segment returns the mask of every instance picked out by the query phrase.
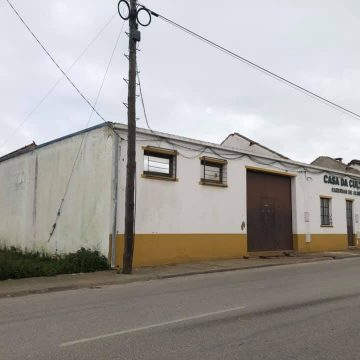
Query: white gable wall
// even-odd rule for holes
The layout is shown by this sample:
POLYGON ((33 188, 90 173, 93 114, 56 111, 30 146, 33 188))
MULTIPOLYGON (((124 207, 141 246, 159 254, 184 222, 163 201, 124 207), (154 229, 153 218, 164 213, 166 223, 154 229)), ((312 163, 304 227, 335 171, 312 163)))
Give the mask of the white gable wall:
POLYGON ((111 210, 112 136, 107 128, 100 128, 87 133, 70 137, 39 148, 31 152, 0 162, 0 242, 5 245, 19 247, 24 249, 65 252, 75 251, 82 247, 98 249, 107 255, 111 210), (57 225, 52 237, 49 241, 49 235, 56 218, 57 211, 61 203, 69 177, 83 137, 85 137, 83 149, 76 163, 69 187, 57 225))
POLYGON ((267 155, 272 157, 279 158, 281 159, 282 157, 275 153, 257 144, 252 143, 248 140, 236 134, 231 134, 227 139, 226 138, 222 144, 222 145, 240 150, 241 150, 252 153, 262 155, 267 155))

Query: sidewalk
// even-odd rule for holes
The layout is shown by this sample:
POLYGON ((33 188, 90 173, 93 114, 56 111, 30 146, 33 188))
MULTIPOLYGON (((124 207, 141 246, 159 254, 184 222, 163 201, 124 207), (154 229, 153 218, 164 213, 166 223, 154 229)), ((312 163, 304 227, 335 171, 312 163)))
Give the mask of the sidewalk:
POLYGON ((323 261, 326 260, 360 257, 360 250, 350 250, 346 251, 320 253, 296 254, 289 256, 284 256, 264 258, 254 258, 212 261, 142 268, 134 269, 133 275, 127 275, 117 274, 115 270, 90 273, 72 274, 60 275, 53 277, 42 277, 0 281, 0 298, 12 297, 66 290, 84 288, 94 288, 107 285, 124 284, 133 282, 193 275, 256 268, 323 261))

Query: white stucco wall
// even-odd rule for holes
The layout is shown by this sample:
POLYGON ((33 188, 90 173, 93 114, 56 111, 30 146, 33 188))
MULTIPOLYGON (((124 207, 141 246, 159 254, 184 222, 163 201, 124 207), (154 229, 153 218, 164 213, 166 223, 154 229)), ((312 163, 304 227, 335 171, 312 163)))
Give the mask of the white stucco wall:
MULTIPOLYGON (((178 234, 185 233, 189 234, 224 233, 245 233, 247 229, 241 230, 241 222, 246 222, 245 183, 246 179, 245 169, 239 165, 239 161, 230 163, 227 169, 228 187, 226 188, 200 185, 200 155, 191 160, 178 155, 177 160, 177 173, 178 181, 168 181, 142 178, 143 168, 143 146, 153 146, 171 149, 173 147, 165 142, 153 141, 148 137, 149 141, 138 141, 137 146, 137 191, 136 232, 143 234, 161 233, 166 234, 178 234)), ((123 207, 125 200, 124 196, 126 163, 126 142, 122 142, 122 157, 121 164, 122 168, 120 180, 119 204, 123 207)), ((118 221, 118 230, 120 234, 124 229, 123 214, 119 214, 118 221)), ((195 156, 198 152, 177 148, 181 153, 187 156, 195 156)), ((143 139, 144 135, 138 137, 143 139)))
POLYGON ((103 127, 58 141, 24 154, 0 163, 0 241, 4 244, 28 249, 64 252, 77 251, 81 246, 100 250, 107 255, 111 210, 112 135, 107 128, 103 127), (55 221, 57 212, 72 170, 82 139, 84 139, 82 150, 77 160, 57 225, 53 235, 49 242, 49 234, 55 221))
MULTIPOLYGON (((360 213, 360 196, 332 192, 333 187, 345 190, 355 190, 348 187, 328 184, 324 182, 324 175, 331 173, 332 172, 327 173, 315 174, 307 173, 307 180, 303 180, 304 184, 306 181, 305 191, 303 195, 307 205, 310 216, 310 232, 322 234, 330 233, 339 234, 347 234, 346 209, 346 199, 353 200, 353 220, 355 233, 360 230, 359 223, 355 221, 356 215, 360 213), (320 204, 320 196, 331 197, 331 207, 333 228, 321 227, 320 204)), ((350 178, 345 175, 335 175, 339 177, 350 180, 350 178)))
MULTIPOLYGON (((296 226, 293 233, 304 234, 347 234, 346 209, 346 200, 353 200, 353 215, 354 233, 360 232, 359 222, 356 220, 360 213, 360 196, 332 192, 333 187, 349 190, 352 190, 347 187, 333 185, 324 183, 324 175, 331 174, 331 171, 316 174, 307 172, 302 172, 295 178, 296 208, 297 215, 296 226), (332 227, 321 227, 320 202, 320 196, 331 197, 332 227), (308 213, 307 217, 304 213, 308 213), (305 220, 306 216, 308 221, 305 220)), ((337 175, 337 176, 349 179, 346 175, 337 175)))
MULTIPOLYGON (((143 234, 160 233, 165 234, 188 233, 246 233, 247 228, 241 229, 242 222, 246 222, 246 167, 250 167, 273 171, 288 172, 292 178, 293 234, 346 234, 346 210, 345 199, 354 199, 354 228, 356 232, 360 231, 359 223, 355 222, 356 214, 360 214, 360 196, 351 196, 331 192, 332 185, 324 183, 323 177, 327 172, 314 171, 305 173, 303 167, 292 164, 288 165, 282 162, 266 165, 266 159, 251 160, 246 156, 240 159, 229 160, 227 166, 227 188, 199 185, 201 167, 199 150, 203 147, 192 144, 178 143, 183 146, 171 145, 165 141, 153 139, 151 135, 140 134, 137 146, 137 195, 136 232, 143 234), (143 146, 151 146, 178 150, 184 156, 178 155, 177 160, 177 173, 178 181, 174 182, 142 178, 143 168, 143 146), (321 227, 320 220, 320 195, 332 197, 332 209, 333 227, 321 227), (185 149, 181 146, 192 147, 194 151, 185 149), (305 212, 309 213, 309 222, 305 218, 305 212)), ((124 196, 126 163, 126 141, 123 141, 121 151, 121 160, 119 203, 122 209, 125 202, 124 196)), ((124 226, 123 212, 118 218, 118 229, 119 233, 123 232, 124 226)), ((219 150, 225 157, 236 157, 233 153, 223 150, 219 150)), ((212 157, 218 157, 209 151, 203 154, 212 157)))
MULTIPOLYGON (((293 234, 346 234, 346 199, 354 199, 354 232, 360 232, 359 223, 355 221, 360 215, 360 196, 331 192, 332 185, 324 183, 324 172, 317 170, 304 172, 304 168, 294 163, 287 165, 283 160, 248 157, 223 148, 215 151, 229 158, 227 166, 227 188, 199 185, 201 169, 199 156, 219 157, 208 149, 204 153, 204 144, 189 143, 171 138, 171 144, 146 132, 139 132, 137 138, 137 187, 136 234, 247 234, 246 187, 246 167, 273 171, 288 172, 292 177, 293 234), (177 182, 143 178, 143 145, 178 150, 177 163, 177 182), (320 195, 332 197, 332 209, 333 227, 320 227, 320 195), (309 221, 305 221, 305 213, 309 213, 309 221)), ((113 215, 114 145, 112 133, 107 127, 95 129, 88 133, 69 137, 0 163, 0 241, 8 245, 31 249, 64 252, 77 251, 81 246, 99 249, 105 256, 108 252, 108 237, 112 233, 113 215), (86 136, 83 149, 77 162, 54 234, 49 242, 49 236, 83 136, 86 136)), ((117 233, 121 235, 124 231, 125 186, 127 135, 124 128, 119 128, 120 135, 126 140, 121 140, 119 146, 117 233)))

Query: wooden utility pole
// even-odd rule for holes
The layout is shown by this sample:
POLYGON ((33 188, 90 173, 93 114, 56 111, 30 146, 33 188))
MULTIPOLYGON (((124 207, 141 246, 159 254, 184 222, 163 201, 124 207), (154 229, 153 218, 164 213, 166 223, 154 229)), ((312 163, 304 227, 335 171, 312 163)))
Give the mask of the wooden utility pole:
POLYGON ((129 67, 128 90, 128 136, 127 159, 126 189, 125 208, 125 224, 124 243, 123 266, 122 272, 125 274, 131 274, 132 270, 134 243, 135 221, 134 207, 135 199, 135 187, 136 165, 136 73, 137 69, 136 58, 136 45, 139 40, 140 42, 140 33, 137 28, 137 10, 136 6, 137 0, 130 0, 129 29, 129 67))

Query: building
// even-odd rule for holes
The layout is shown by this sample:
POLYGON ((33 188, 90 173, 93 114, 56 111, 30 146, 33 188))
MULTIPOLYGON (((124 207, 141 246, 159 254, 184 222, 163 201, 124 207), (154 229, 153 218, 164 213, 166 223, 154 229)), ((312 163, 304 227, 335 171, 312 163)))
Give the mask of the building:
POLYGON ((345 164, 342 160, 344 159, 340 158, 334 158, 336 159, 326 156, 320 156, 310 164, 314 165, 340 171, 342 172, 349 173, 356 175, 360 175, 360 168, 359 166, 360 162, 358 163, 357 164, 357 160, 352 160, 349 164, 345 164))
POLYGON ((354 159, 348 163, 348 167, 349 166, 359 171, 360 171, 360 160, 356 159, 354 159))
MULTIPOLYGON (((253 252, 294 250, 300 252, 339 250, 358 245, 360 201, 360 174, 343 169, 296 162, 238 134, 232 134, 220 145, 137 128, 136 220, 136 233, 134 259, 134 266, 146 266, 202 260, 236 258, 253 252)), ((127 132, 127 126, 120 124, 102 124, 41 145, 34 144, 0 158, 0 242, 9 246, 63 253, 75 251, 81 247, 96 248, 111 259, 112 265, 121 266, 123 245, 127 132)))

